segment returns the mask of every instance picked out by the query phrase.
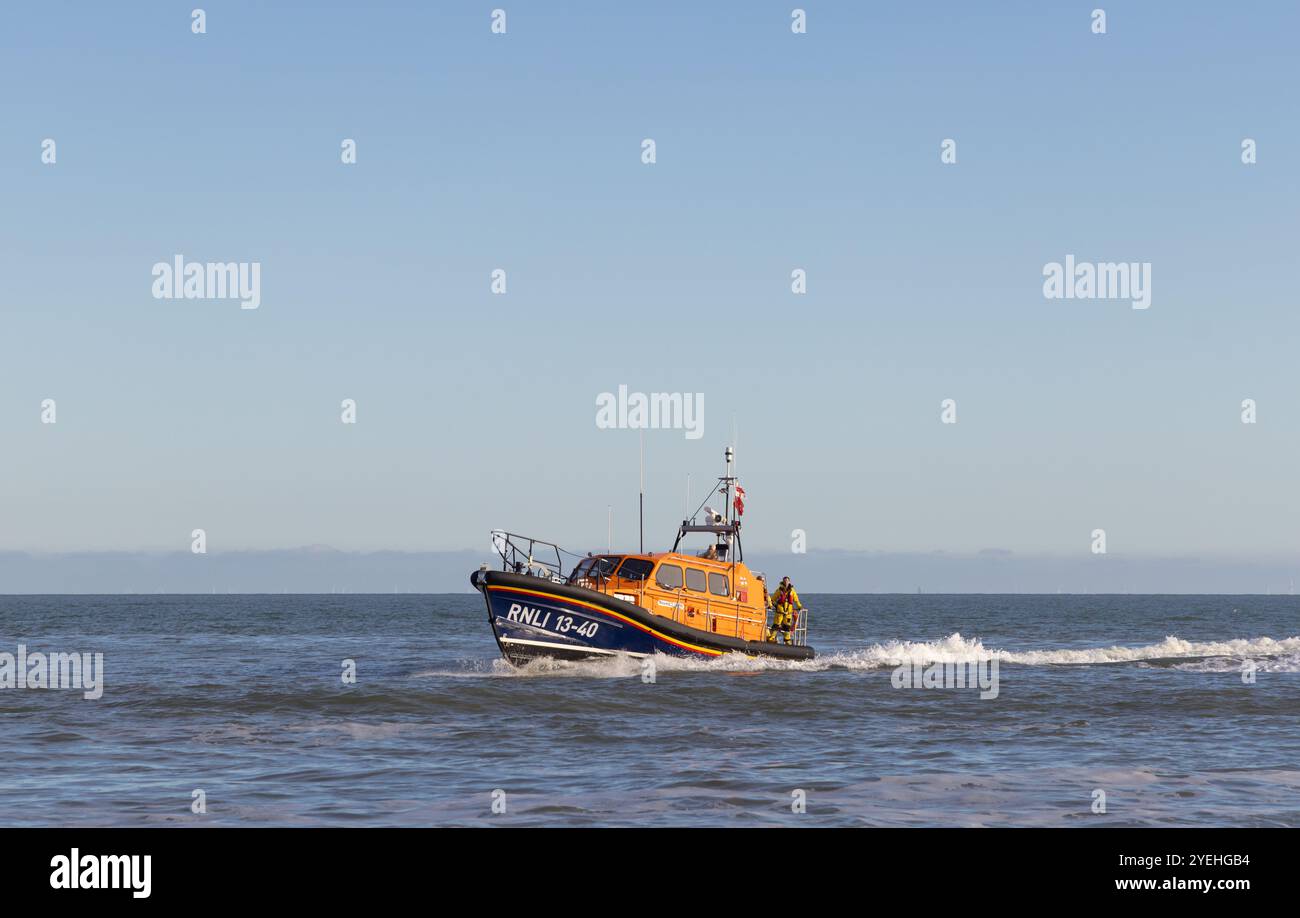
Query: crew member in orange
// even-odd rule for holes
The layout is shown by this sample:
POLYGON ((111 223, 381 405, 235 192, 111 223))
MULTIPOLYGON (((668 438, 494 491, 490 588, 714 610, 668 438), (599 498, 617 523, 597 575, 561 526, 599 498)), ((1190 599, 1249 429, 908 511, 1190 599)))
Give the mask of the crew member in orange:
POLYGON ((775 641, 778 633, 784 643, 790 644, 792 640, 791 633, 797 621, 797 612, 802 611, 803 607, 789 577, 785 576, 782 580, 772 600, 775 610, 771 629, 768 634, 768 641, 775 641))

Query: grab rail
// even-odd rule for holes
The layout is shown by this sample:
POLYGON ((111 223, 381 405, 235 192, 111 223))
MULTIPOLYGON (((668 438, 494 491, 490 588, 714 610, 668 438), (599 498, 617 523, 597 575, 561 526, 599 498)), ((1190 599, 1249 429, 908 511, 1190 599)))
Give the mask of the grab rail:
POLYGON ((573 554, 562 549, 555 543, 501 530, 492 530, 491 535, 493 547, 501 558, 504 571, 540 577, 559 583, 564 583, 562 554, 573 554), (539 560, 536 556, 540 549, 546 560, 539 560), (552 553, 555 560, 552 568, 550 560, 552 553))
MULTIPOLYGON (((790 632, 792 645, 802 646, 807 644, 807 636, 811 612, 807 605, 794 612, 795 618, 794 625, 790 632)), ((773 618, 775 613, 775 606, 765 610, 764 623, 764 637, 766 641, 766 634, 772 633, 773 618)), ((780 642, 780 634, 776 633, 774 642, 780 642)))

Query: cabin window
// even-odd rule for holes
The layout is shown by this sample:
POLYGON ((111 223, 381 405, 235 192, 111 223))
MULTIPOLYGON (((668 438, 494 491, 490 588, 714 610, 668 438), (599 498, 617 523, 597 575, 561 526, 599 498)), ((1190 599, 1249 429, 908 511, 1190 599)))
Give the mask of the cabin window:
POLYGON ((574 568, 569 578, 569 582, 573 583, 584 578, 589 570, 593 559, 585 559, 574 568))
POLYGON ((658 585, 667 589, 679 589, 683 583, 683 573, 681 567, 674 565, 661 564, 656 574, 656 581, 658 585))
POLYGON ((708 574, 709 580, 709 590, 712 594, 725 597, 730 595, 729 590, 728 579, 725 574, 712 572, 708 574))
POLYGON ((641 558, 627 558, 618 571, 618 576, 624 579, 636 581, 646 580, 654 566, 652 561, 641 558))
POLYGON ((705 571, 687 568, 686 571, 686 585, 688 589, 697 592, 705 592, 706 588, 706 576, 705 571))
POLYGON ((608 577, 614 570, 623 556, 599 556, 587 558, 578 564, 570 575, 568 582, 572 583, 583 579, 608 577))

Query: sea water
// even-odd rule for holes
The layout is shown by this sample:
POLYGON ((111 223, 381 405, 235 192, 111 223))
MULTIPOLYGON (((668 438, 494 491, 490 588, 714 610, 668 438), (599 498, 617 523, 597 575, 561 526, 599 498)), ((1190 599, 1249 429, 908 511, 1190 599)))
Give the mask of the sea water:
POLYGON ((0 824, 9 825, 1158 825, 1297 825, 1300 820, 1300 601, 1291 596, 807 595, 816 660, 798 663, 749 659, 547 662, 516 670, 499 658, 479 595, 0 596, 0 653, 51 654, 102 654, 98 698, 74 687, 0 687, 0 824), (960 664, 997 677, 996 693, 942 675, 960 664))

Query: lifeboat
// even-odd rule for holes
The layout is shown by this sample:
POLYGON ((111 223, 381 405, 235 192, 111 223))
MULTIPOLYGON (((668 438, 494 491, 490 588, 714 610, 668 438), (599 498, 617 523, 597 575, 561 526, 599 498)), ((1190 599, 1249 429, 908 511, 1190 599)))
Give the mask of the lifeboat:
POLYGON ((727 508, 725 516, 702 506, 692 519, 682 521, 671 551, 572 555, 554 543, 501 530, 492 531, 493 545, 502 562, 499 571, 484 565, 471 575, 471 583, 484 597, 490 626, 503 656, 514 665, 523 665, 539 657, 573 660, 615 656, 646 657, 657 654, 708 659, 731 653, 803 661, 816 655, 807 642, 809 611, 803 608, 787 631, 773 632, 766 583, 744 563, 740 537, 743 493, 731 472, 733 453, 727 448, 727 474, 717 480, 727 508), (702 553, 684 550, 685 539, 703 535, 710 543, 702 553), (566 575, 565 555, 574 559, 566 575))

